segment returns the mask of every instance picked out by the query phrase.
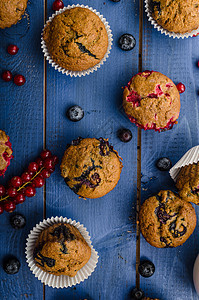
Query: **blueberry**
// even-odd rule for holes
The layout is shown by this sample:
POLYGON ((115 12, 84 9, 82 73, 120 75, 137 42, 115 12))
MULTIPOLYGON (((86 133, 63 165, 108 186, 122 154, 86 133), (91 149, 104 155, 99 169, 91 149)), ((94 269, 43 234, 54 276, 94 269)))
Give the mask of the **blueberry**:
POLYGON ((119 129, 117 133, 118 136, 121 141, 126 143, 129 142, 132 138, 132 133, 129 129, 123 128, 124 129, 119 129))
POLYGON ((110 0, 113 2, 120 2, 120 0, 110 0))
POLYGON ((134 288, 131 292, 131 300, 141 300, 144 296, 144 292, 140 289, 134 288))
POLYGON ((172 163, 169 158, 165 157, 161 157, 163 158, 159 158, 156 163, 156 167, 161 171, 169 171, 172 166, 172 163))
POLYGON ((136 43, 136 41, 134 37, 130 34, 124 34, 119 38, 118 42, 119 46, 122 50, 127 51, 131 50, 135 47, 136 43))
POLYGON ((19 229, 23 228, 26 224, 26 218, 21 214, 16 214, 12 216, 11 215, 10 222, 11 226, 15 229, 19 229))
POLYGON ((67 110, 67 117, 68 117, 70 121, 76 122, 81 120, 84 116, 84 112, 82 108, 79 106, 77 105, 75 105, 71 107, 67 110))
POLYGON ((141 276, 146 277, 150 277, 154 274, 155 270, 155 266, 154 265, 151 261, 146 260, 144 261, 143 261, 139 264, 138 269, 139 272, 141 276))
POLYGON ((6 273, 12 275, 10 274, 14 274, 18 273, 19 270, 21 265, 19 261, 16 257, 11 257, 7 259, 3 262, 3 268, 6 273))

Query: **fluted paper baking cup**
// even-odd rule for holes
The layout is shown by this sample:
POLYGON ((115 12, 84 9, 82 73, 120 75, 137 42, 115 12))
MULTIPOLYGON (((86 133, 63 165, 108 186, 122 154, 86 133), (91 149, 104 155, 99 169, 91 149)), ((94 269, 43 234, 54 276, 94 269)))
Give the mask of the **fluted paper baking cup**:
POLYGON ((145 0, 145 11, 147 14, 148 19, 150 22, 154 27, 155 28, 163 34, 168 35, 170 37, 179 39, 182 38, 182 39, 195 36, 195 35, 199 34, 199 27, 195 30, 182 34, 169 31, 165 29, 160 25, 157 22, 153 17, 152 14, 152 0, 145 0))
POLYGON ((185 154, 169 171, 170 175, 175 182, 177 182, 176 181, 178 174, 179 173, 181 168, 185 166, 190 164, 197 163, 199 160, 199 145, 192 148, 188 151, 185 154))
POLYGON ((26 260, 30 269, 35 276, 44 284, 54 288, 66 288, 78 284, 88 278, 96 268, 99 257, 97 251, 93 248, 88 231, 84 226, 74 220, 62 217, 52 217, 44 220, 38 224, 31 230, 28 236, 26 244, 26 260), (42 231, 50 226, 61 222, 70 224, 76 227, 79 231, 91 249, 91 256, 88 262, 77 272, 76 276, 71 277, 64 275, 57 276, 49 273, 45 272, 36 266, 33 256, 34 247, 37 239, 42 231))
POLYGON ((91 7, 78 4, 76 5, 68 6, 61 9, 51 16, 44 26, 44 29, 47 23, 52 21, 52 20, 56 15, 60 14, 66 10, 69 9, 76 7, 80 7, 89 9, 93 12, 100 18, 104 25, 106 29, 108 36, 108 45, 107 50, 104 56, 100 62, 93 67, 90 68, 86 70, 80 71, 75 71, 67 70, 63 68, 54 62, 49 53, 45 42, 43 38, 43 30, 42 29, 41 46, 42 50, 44 54, 44 55, 50 64, 57 70, 63 74, 64 74, 77 77, 77 76, 81 77, 82 76, 89 75, 89 74, 94 72, 95 71, 102 66, 109 56, 112 45, 113 37, 112 32, 108 23, 105 18, 101 14, 91 7))

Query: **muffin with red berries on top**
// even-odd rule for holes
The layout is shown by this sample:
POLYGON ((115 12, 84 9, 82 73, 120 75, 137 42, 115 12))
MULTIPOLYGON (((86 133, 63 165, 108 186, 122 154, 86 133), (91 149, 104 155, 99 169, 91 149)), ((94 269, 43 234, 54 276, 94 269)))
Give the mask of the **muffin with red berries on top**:
POLYGON ((170 129, 176 124, 179 116, 180 110, 180 95, 176 86, 168 77, 158 72, 148 70, 141 73, 139 73, 133 77, 125 88, 123 94, 123 106, 124 110, 128 117, 131 122, 136 124, 137 126, 146 130, 148 129, 152 129, 156 131, 162 131, 170 129))
POLYGON ((13 153, 10 141, 9 140, 9 135, 8 137, 4 131, 0 130, 0 176, 4 175, 6 171, 8 166, 10 165, 10 161, 13 157, 12 153, 13 153))

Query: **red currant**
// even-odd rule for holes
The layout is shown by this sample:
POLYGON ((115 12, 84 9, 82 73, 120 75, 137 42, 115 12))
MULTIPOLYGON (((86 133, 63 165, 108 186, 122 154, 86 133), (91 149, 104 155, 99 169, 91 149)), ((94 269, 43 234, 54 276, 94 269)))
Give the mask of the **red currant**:
POLYGON ((5 187, 2 185, 0 185, 0 197, 5 195, 6 189, 5 191, 5 187))
POLYGON ((12 73, 11 72, 7 70, 8 71, 4 71, 2 74, 2 79, 7 82, 11 81, 12 79, 12 73))
POLYGON ((56 11, 64 8, 64 4, 62 0, 55 0, 53 3, 53 7, 52 5, 53 10, 55 10, 56 11))
POLYGON ((52 156, 51 151, 47 150, 43 150, 40 155, 40 158, 41 156, 42 160, 46 160, 45 159, 52 156))
POLYGON ((199 68, 199 62, 198 60, 197 65, 199 68))
POLYGON ((11 212, 15 210, 16 206, 14 202, 9 200, 7 200, 4 204, 4 210, 7 212, 11 212))
POLYGON ((43 165, 43 160, 41 158, 37 158, 35 162, 38 164, 38 165, 40 169, 43 165))
POLYGON ((52 158, 55 164, 58 164, 59 160, 58 156, 54 155, 53 154, 52 158))
POLYGON ((22 184, 22 179, 18 176, 16 176, 12 178, 11 181, 11 185, 14 187, 20 187, 22 184))
POLYGON ((51 174, 48 170, 43 169, 40 174, 43 178, 49 178, 51 174))
POLYGON ((8 196, 11 197, 11 198, 16 196, 17 194, 17 189, 13 187, 9 187, 7 191, 8 196))
POLYGON ((52 168, 48 170, 51 174, 52 173, 55 171, 55 168, 52 168))
POLYGON ((0 213, 1 215, 4 211, 3 205, 0 205, 0 213))
POLYGON ((185 92, 185 85, 184 84, 180 82, 181 83, 176 84, 178 85, 176 86, 180 94, 181 93, 185 92))
POLYGON ((34 183, 36 188, 38 188, 42 187, 45 183, 45 181, 43 177, 39 176, 38 176, 34 179, 33 183, 34 183))
POLYGON ((48 170, 51 169, 53 169, 55 164, 54 163, 53 159, 51 158, 46 158, 43 163, 44 168, 48 170))
POLYGON ((21 176, 22 181, 25 183, 30 181, 32 177, 30 173, 31 172, 24 172, 21 176))
POLYGON ((36 189, 34 187, 30 186, 29 186, 28 187, 27 186, 25 190, 25 194, 27 197, 31 197, 35 196, 36 192, 36 189))
POLYGON ((39 165, 35 162, 31 162, 28 167, 28 169, 31 173, 32 172, 36 173, 38 171, 39 167, 39 165))
POLYGON ((15 75, 14 78, 14 82, 17 86, 21 86, 25 84, 26 80, 24 76, 19 74, 17 75, 15 75))
POLYGON ((24 202, 25 200, 25 195, 23 193, 19 193, 14 199, 15 204, 20 204, 24 202))
POLYGON ((7 52, 11 55, 16 55, 18 52, 19 48, 15 45, 9 45, 7 48, 7 52))

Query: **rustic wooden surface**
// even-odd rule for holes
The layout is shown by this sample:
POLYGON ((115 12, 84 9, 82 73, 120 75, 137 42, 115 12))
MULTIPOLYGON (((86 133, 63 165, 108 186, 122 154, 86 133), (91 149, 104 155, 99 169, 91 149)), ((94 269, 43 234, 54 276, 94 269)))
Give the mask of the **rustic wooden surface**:
MULTIPOLYGON (((34 199, 27 199, 25 203, 17 207, 17 211, 23 213, 27 219, 27 225, 23 230, 15 231, 9 224, 9 214, 5 213, 0 216, 0 261, 8 254, 14 254, 20 259, 22 266, 19 273, 15 275, 7 275, 0 266, 0 299, 71 300, 87 299, 94 300, 118 300, 129 299, 129 292, 135 285, 136 235, 135 209, 136 205, 137 165, 137 127, 128 121, 121 109, 122 88, 138 70, 139 32, 139 1, 123 0, 117 4, 109 0, 82 0, 81 4, 89 5, 101 12, 108 21, 113 32, 113 45, 110 56, 105 64, 96 72, 88 76, 79 78, 71 78, 59 73, 48 64, 44 68, 44 59, 40 46, 40 36, 47 10, 47 19, 53 12, 51 8, 54 0, 31 0, 28 6, 27 13, 21 22, 9 29, 0 31, 0 71, 7 69, 25 75, 27 82, 23 87, 17 87, 12 82, 6 83, 0 80, 0 128, 7 132, 13 145, 14 157, 4 179, 0 177, 0 183, 5 183, 11 176, 22 173, 30 161, 34 160, 45 145, 61 159, 67 143, 78 136, 87 137, 108 137, 123 159, 124 166, 119 183, 113 191, 101 199, 85 200, 79 199, 65 184, 57 167, 55 173, 46 182, 46 197, 42 189, 38 189, 34 199), (57 216, 65 216, 79 221, 85 225, 90 233, 93 244, 100 256, 98 265, 91 277, 75 287, 61 290, 45 287, 36 279, 27 266, 24 253, 26 237, 33 226, 43 219, 43 213, 46 217, 57 216), (124 33, 132 33, 138 42, 132 52, 124 52, 117 47, 118 37, 124 33), (72 123, 66 117, 66 109, 73 104, 79 104, 85 110, 85 117, 79 123, 72 123), (132 129, 133 139, 129 144, 122 144, 115 134, 120 127, 126 127, 132 129), (20 49, 19 53, 13 57, 7 55, 6 48, 9 43, 16 43, 20 49)), ((163 36, 150 25, 144 13, 143 28, 143 69, 152 69, 168 75, 175 83, 182 81, 186 86, 186 91, 181 97, 182 107, 178 125, 172 131, 160 133, 150 131, 142 132, 142 201, 152 194, 166 188, 175 189, 168 173, 162 173, 155 168, 155 161, 162 156, 170 157, 174 164, 191 147, 199 144, 198 92, 199 88, 199 70, 196 65, 198 58, 199 37, 182 40, 176 40, 163 36)), ((197 225, 195 232, 184 245, 175 249, 158 249, 151 247, 141 236, 141 258, 146 257, 155 262, 156 270, 155 275, 148 279, 140 278, 140 285, 147 295, 165 300, 194 300, 199 299, 193 287, 192 276, 193 264, 199 250, 198 236, 199 230, 197 225)), ((65 5, 80 3, 76 0, 71 1, 64 0, 65 5)), ((199 210, 196 206, 197 217, 199 210)))

